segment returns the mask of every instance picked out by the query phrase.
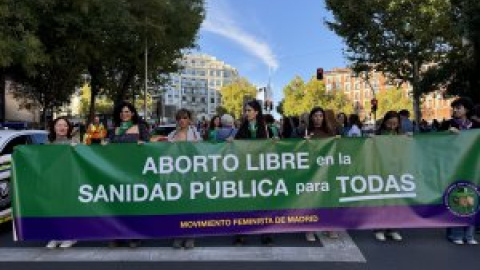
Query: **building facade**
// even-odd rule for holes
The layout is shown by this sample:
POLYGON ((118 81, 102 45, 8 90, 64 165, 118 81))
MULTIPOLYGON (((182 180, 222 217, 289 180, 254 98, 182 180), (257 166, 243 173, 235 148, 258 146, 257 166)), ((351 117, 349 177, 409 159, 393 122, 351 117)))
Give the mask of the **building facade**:
POLYGON ((206 55, 187 55, 181 60, 184 68, 180 73, 171 74, 171 84, 167 86, 164 92, 161 96, 163 103, 158 105, 164 107, 158 111, 163 111, 164 116, 171 118, 171 113, 169 110, 176 110, 183 108, 190 110, 195 115, 197 119, 209 118, 216 114, 216 110, 221 104, 221 96, 220 89, 224 86, 230 83, 238 77, 238 71, 230 65, 218 60, 214 57, 206 55))
MULTIPOLYGON (((407 83, 398 84, 389 80, 380 72, 371 72, 368 82, 363 76, 356 76, 352 70, 348 68, 336 68, 324 73, 324 81, 327 92, 339 91, 345 94, 354 104, 355 111, 362 118, 368 118, 370 113, 366 109, 371 101, 375 94, 394 88, 400 87, 406 97, 410 98, 410 94, 412 90, 412 86, 407 83)), ((422 114, 422 118, 428 121, 435 119, 442 120, 443 118, 447 119, 451 118, 451 112, 450 105, 453 100, 444 98, 440 90, 423 96, 421 108, 422 114)))

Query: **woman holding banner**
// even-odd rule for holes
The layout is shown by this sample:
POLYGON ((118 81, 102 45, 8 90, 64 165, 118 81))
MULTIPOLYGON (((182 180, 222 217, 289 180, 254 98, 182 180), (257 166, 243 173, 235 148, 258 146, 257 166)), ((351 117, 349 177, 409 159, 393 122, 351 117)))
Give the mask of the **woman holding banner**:
MULTIPOLYGON (((400 114, 394 111, 388 111, 384 116, 379 128, 376 132, 376 135, 402 135, 401 126, 401 121, 400 114)), ((386 241, 386 236, 390 237, 396 241, 402 241, 403 238, 398 230, 390 229, 379 229, 374 232, 374 235, 377 240, 382 242, 386 241)), ((406 134, 411 134, 410 132, 406 134)))
MULTIPOLYGON (((189 141, 194 142, 200 141, 202 140, 201 136, 197 130, 192 124, 192 115, 190 111, 185 109, 181 109, 176 113, 177 129, 171 132, 168 136, 168 141, 171 142, 189 141)), ((189 249, 194 248, 195 244, 195 238, 175 238, 173 242, 173 248, 178 249, 182 248, 189 249)))
MULTIPOLYGON (((73 126, 66 117, 59 117, 52 122, 49 128, 48 140, 48 144, 61 144, 66 145, 70 144, 70 145, 74 146, 80 142, 72 136, 73 126)), ((47 248, 52 249, 59 247, 62 248, 69 248, 73 246, 77 241, 73 240, 62 241, 50 240, 46 246, 47 248)))
MULTIPOLYGON (((454 100, 451 104, 453 114, 453 118, 446 122, 446 128, 451 132, 457 134, 462 131, 476 128, 480 128, 480 126, 475 122, 470 120, 472 116, 473 110, 473 102, 469 98, 461 97, 454 100)), ((462 227, 453 227, 447 228, 447 236, 448 240, 455 244, 459 245, 468 244, 472 245, 476 245, 479 243, 474 239, 475 227, 473 226, 466 226, 462 227)))
MULTIPOLYGON (((258 101, 252 100, 247 102, 245 106, 244 117, 237 133, 235 136, 235 139, 246 140, 265 139, 269 139, 267 127, 262 111, 262 109, 258 101)), ((261 234, 261 243, 265 245, 273 245, 273 239, 272 235, 268 234, 261 234)), ((236 235, 234 241, 234 245, 244 245, 246 242, 246 235, 236 235)))
MULTIPOLYGON (((108 137, 110 143, 136 143, 141 145, 149 141, 149 136, 148 129, 146 125, 142 123, 135 108, 131 103, 127 102, 123 102, 114 108, 113 116, 114 128, 109 134, 109 139, 108 137)), ((136 239, 128 241, 128 246, 132 248, 137 247, 140 243, 140 241, 136 239)), ((121 246, 123 242, 118 240, 114 240, 108 245, 111 247, 116 247, 121 246)), ((102 144, 104 145, 108 142, 104 142, 102 144)))
MULTIPOLYGON (((328 138, 335 137, 336 131, 335 125, 336 121, 333 111, 326 111, 320 107, 316 107, 311 110, 308 119, 308 124, 307 128, 305 132, 305 139, 315 139, 328 138)), ((316 236, 314 232, 307 232, 305 236, 307 241, 312 242, 316 241, 316 236)), ((327 237, 334 239, 338 238, 338 233, 331 231, 327 231, 323 233, 325 233, 327 237)))

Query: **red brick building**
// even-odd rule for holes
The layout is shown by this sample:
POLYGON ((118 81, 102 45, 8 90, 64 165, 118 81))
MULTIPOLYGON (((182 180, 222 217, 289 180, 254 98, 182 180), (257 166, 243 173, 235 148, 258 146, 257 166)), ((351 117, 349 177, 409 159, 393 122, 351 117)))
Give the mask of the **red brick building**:
MULTIPOLYGON (((368 81, 362 76, 355 76, 355 74, 350 68, 336 68, 324 73, 324 81, 327 92, 333 92, 338 91, 342 92, 350 98, 354 105, 356 113, 360 115, 361 118, 365 118, 369 113, 366 109, 374 95, 374 90, 376 94, 398 86, 386 78, 381 72, 372 72, 368 81)), ((435 119, 441 120, 444 118, 448 119, 451 115, 450 104, 453 99, 444 99, 440 92, 435 92, 422 97, 422 118, 428 121, 435 119)), ((411 84, 404 83, 400 85, 406 97, 408 97, 411 90, 411 84)))

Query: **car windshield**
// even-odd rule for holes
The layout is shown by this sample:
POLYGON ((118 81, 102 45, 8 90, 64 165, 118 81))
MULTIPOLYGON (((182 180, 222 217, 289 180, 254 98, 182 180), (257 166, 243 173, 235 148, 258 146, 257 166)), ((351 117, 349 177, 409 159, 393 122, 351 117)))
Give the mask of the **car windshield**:
POLYGON ((157 135, 166 136, 174 130, 176 129, 176 126, 158 126, 160 127, 156 127, 153 131, 153 135, 157 135))

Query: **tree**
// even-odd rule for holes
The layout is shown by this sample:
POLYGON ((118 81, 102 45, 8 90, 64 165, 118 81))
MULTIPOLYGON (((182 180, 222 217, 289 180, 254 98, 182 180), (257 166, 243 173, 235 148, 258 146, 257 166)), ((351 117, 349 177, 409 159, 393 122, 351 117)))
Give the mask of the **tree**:
POLYGON ((222 105, 235 119, 239 119, 242 116, 243 112, 244 101, 249 98, 256 98, 256 87, 252 84, 245 78, 238 78, 231 83, 221 88, 221 93, 222 105))
POLYGON ((329 109, 337 112, 342 112, 349 114, 353 112, 353 105, 346 95, 340 92, 327 93, 325 87, 324 82, 320 81, 313 77, 305 84, 302 78, 296 76, 284 89, 284 94, 285 98, 282 102, 283 106, 283 111, 286 116, 300 116, 301 114, 310 112, 315 107, 321 107, 324 109, 329 109))
MULTIPOLYGON (((91 88, 89 84, 84 84, 80 91, 81 92, 80 109, 80 114, 84 117, 89 115, 90 103, 91 92, 91 88)), ((113 101, 105 96, 96 99, 95 102, 96 114, 112 114, 113 112, 113 101)))
POLYGON ((226 110, 224 106, 220 106, 216 108, 216 114, 220 116, 225 115, 223 114, 227 114, 229 113, 227 109, 226 110))
POLYGON ((446 88, 448 95, 468 96, 477 103, 480 103, 480 77, 477 75, 480 74, 480 2, 475 0, 451 0, 452 6, 450 19, 458 38, 461 42, 454 43, 455 47, 450 51, 443 62, 436 65, 425 74, 427 82, 421 87, 430 87, 427 84, 433 85, 438 88, 446 88))
MULTIPOLYGON (((35 34, 38 26, 38 18, 32 15, 32 9, 31 4, 26 1, 10 0, 5 0, 0 2, 0 25, 3 25, 0 29, 0 95, 4 96, 5 92, 6 80, 17 81, 27 76, 35 73, 35 65, 43 63, 46 59, 43 47, 39 39, 35 34)), ((0 112, 0 121, 4 121, 5 117, 4 112, 0 112)))
MULTIPOLYGON (((92 100, 100 93, 100 89, 104 89, 104 94, 109 96, 116 102, 126 99, 128 94, 134 96, 140 93, 145 81, 145 52, 148 51, 148 71, 147 78, 151 81, 160 84, 165 82, 164 77, 159 75, 178 71, 180 64, 179 60, 184 50, 194 47, 197 33, 204 18, 204 0, 152 0, 144 1, 139 6, 138 1, 130 0, 121 1, 113 0, 90 0, 84 17, 82 31, 88 38, 81 43, 84 62, 92 79, 92 100), (103 44, 99 49, 98 44, 103 44)), ((90 115, 95 110, 92 106, 90 115)))
POLYGON ((304 90, 305 84, 303 80, 300 76, 296 76, 288 85, 284 87, 283 91, 284 95, 283 109, 286 116, 298 116, 307 111, 304 109, 303 104, 304 90))
POLYGON ((284 110, 283 108, 285 100, 283 98, 279 103, 277 107, 276 108, 277 113, 281 115, 284 115, 284 110))
MULTIPOLYGON (((378 109, 376 113, 378 119, 382 118, 388 111, 399 111, 404 109, 408 109, 412 114, 413 110, 413 103, 411 99, 406 95, 402 88, 390 88, 384 91, 380 91, 376 96, 378 103, 378 109)), ((372 104, 368 103, 365 109, 367 112, 371 112, 371 105, 372 104)))
POLYGON ((26 75, 16 80, 24 84, 29 84, 28 95, 23 92, 18 92, 19 96, 41 96, 45 107, 56 106, 56 103, 47 102, 45 97, 51 97, 45 91, 59 94, 55 102, 60 102, 74 90, 72 83, 85 73, 89 74, 91 87, 90 118, 94 115, 97 94, 106 95, 117 101, 134 97, 139 94, 146 76, 154 83, 163 83, 165 76, 158 75, 177 71, 181 65, 180 59, 184 51, 194 47, 197 33, 204 18, 204 0, 145 0, 140 3, 133 0, 65 0, 21 1, 7 0, 0 3, 0 21, 9 27, 0 29, 0 49, 7 47, 11 50, 0 51, 0 74, 3 78, 6 70, 33 68, 32 72, 17 72, 26 75), (148 74, 145 76, 145 51, 148 51, 148 74))
POLYGON ((343 38, 347 46, 346 55, 351 62, 355 71, 360 72, 368 72, 373 69, 383 72, 388 77, 410 83, 413 88, 414 109, 416 118, 420 120, 420 98, 423 93, 431 88, 422 89, 424 77, 423 73, 434 65, 445 61, 445 55, 457 46, 458 40, 452 23, 448 16, 451 9, 450 2, 442 0, 381 0, 369 1, 367 5, 364 1, 348 0, 342 1, 326 0, 327 8, 333 12, 334 20, 326 23, 337 35, 343 38))

